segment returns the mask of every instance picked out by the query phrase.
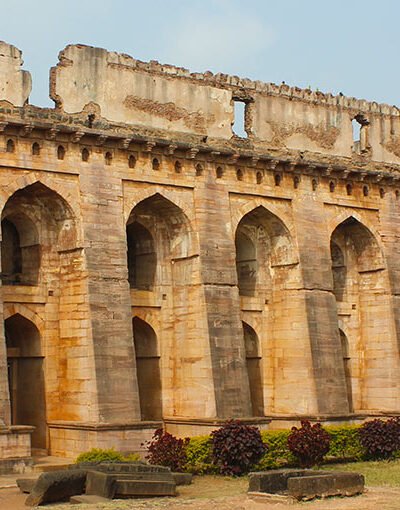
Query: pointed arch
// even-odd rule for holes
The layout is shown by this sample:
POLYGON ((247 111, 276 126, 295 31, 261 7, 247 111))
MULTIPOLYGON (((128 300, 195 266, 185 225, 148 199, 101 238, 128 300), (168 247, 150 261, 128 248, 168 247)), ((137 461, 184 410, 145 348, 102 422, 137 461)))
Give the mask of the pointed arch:
POLYGON ((18 177, 17 177, 6 185, 1 187, 0 192, 0 209, 2 210, 8 199, 16 192, 35 184, 40 184, 44 186, 54 193, 56 193, 67 204, 71 211, 72 215, 75 219, 79 217, 79 195, 66 190, 65 182, 60 183, 56 180, 55 180, 53 175, 48 175, 45 173, 31 172, 18 177))
POLYGON ((12 316, 17 314, 28 320, 33 323, 41 334, 43 330, 44 326, 44 320, 36 313, 27 306, 23 304, 19 303, 4 303, 3 313, 4 321, 12 316))
POLYGON ((271 200, 267 202, 264 198, 258 197, 252 197, 252 199, 238 205, 232 202, 231 213, 233 230, 236 231, 238 225, 243 218, 249 213, 258 208, 263 208, 271 214, 278 218, 282 222, 289 233, 294 239, 295 233, 294 223, 286 208, 285 210, 286 205, 278 204, 271 200))
POLYGON ((355 254, 359 272, 371 270, 384 269, 386 265, 379 239, 367 226, 353 215, 348 215, 344 220, 340 222, 332 232, 331 237, 331 248, 338 247, 344 252, 346 251, 345 247, 350 245, 355 254))
POLYGON ((60 252, 76 248, 78 239, 74 213, 70 205, 56 192, 39 181, 35 181, 27 186, 17 189, 7 200, 2 210, 2 265, 6 270, 6 276, 12 284, 31 284, 35 285, 38 283, 43 247, 47 246, 60 252), (7 271, 11 273, 8 277, 7 271))
MULTIPOLYGON (((137 224, 136 233, 146 234, 139 237, 148 239, 145 244, 154 244, 155 249, 150 249, 156 253, 156 258, 160 260, 167 258, 184 258, 192 255, 194 251, 193 240, 194 235, 191 223, 186 215, 181 208, 159 193, 155 193, 139 202, 132 210, 128 218, 127 224, 128 236, 128 260, 130 260, 130 253, 135 250, 135 240, 133 236, 129 236, 129 230, 132 230, 131 225, 137 224)), ((155 255, 151 255, 154 260, 155 255)))
POLYGON ((294 250, 291 235, 282 220, 262 206, 258 206, 246 214, 240 221, 237 227, 235 235, 236 257, 236 265, 239 289, 240 294, 246 296, 255 296, 256 286, 271 287, 271 268, 290 265, 298 262, 294 250))

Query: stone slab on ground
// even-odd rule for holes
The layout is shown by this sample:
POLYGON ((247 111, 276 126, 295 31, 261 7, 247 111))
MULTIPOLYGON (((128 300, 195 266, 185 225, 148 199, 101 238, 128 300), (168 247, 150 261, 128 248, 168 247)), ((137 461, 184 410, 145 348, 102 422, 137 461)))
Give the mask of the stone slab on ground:
POLYGON ((116 479, 115 496, 117 498, 130 498, 141 497, 146 498, 151 497, 176 496, 176 486, 175 482, 171 482, 154 480, 144 480, 116 479))
POLYGON ((356 473, 342 472, 328 472, 328 476, 319 474, 315 476, 297 477, 288 478, 288 489, 289 495, 299 500, 305 500, 312 499, 316 497, 343 496, 352 496, 360 494, 364 491, 364 476, 356 473))
POLYGON ((251 472, 249 475, 249 485, 248 492, 270 493, 272 494, 285 492, 288 490, 287 483, 290 477, 300 476, 315 475, 317 471, 300 469, 281 469, 279 470, 261 472, 251 472))
POLYGON ((83 494, 83 495, 72 496, 69 500, 71 504, 90 504, 105 503, 109 502, 109 499, 100 496, 83 494))
POLYGON ((85 491, 86 475, 86 471, 82 470, 62 470, 42 473, 39 477, 26 501, 26 506, 35 506, 47 503, 67 500, 72 496, 81 494, 85 491))
POLYGON ((37 481, 38 477, 34 478, 21 478, 16 480, 16 483, 18 487, 22 493, 27 493, 29 494, 32 490, 37 481))
POLYGON ((261 493, 273 495, 287 495, 299 500, 309 500, 317 497, 340 496, 350 496, 361 494, 364 489, 364 476, 359 474, 348 472, 285 469, 275 471, 250 473, 248 493, 261 493))

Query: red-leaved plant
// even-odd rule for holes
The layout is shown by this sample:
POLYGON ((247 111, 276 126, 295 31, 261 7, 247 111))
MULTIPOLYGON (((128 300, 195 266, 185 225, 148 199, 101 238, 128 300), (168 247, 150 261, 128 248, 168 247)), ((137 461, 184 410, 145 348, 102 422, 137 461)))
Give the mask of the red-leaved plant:
POLYGON ((145 443, 147 450, 146 458, 150 464, 169 467, 172 471, 179 472, 183 471, 187 460, 186 449, 187 445, 189 442, 189 438, 181 439, 176 437, 160 428, 155 431, 151 440, 145 443))
POLYGON ((288 437, 288 447, 291 452, 298 460, 301 467, 308 468, 321 463, 325 454, 329 451, 330 437, 328 433, 322 427, 320 423, 317 423, 313 425, 308 421, 301 421, 301 428, 292 427, 290 435, 288 437))
POLYGON ((229 420, 220 428, 211 432, 213 461, 219 468, 221 474, 228 475, 239 476, 250 471, 253 465, 257 463, 265 452, 267 447, 262 440, 260 432, 256 427, 245 425, 236 420, 229 420))
POLYGON ((376 419, 364 423, 359 429, 360 441, 362 445, 365 449, 368 457, 375 459, 390 459, 397 450, 400 450, 400 418, 391 418, 385 421, 380 419, 376 419))

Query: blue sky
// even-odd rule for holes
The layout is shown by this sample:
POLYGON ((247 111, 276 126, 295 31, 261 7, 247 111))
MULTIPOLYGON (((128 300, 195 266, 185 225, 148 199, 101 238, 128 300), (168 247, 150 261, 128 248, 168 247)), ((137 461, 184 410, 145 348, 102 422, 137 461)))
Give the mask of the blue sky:
POLYGON ((69 43, 83 43, 129 54, 141 60, 154 60, 186 67, 193 71, 208 70, 279 83, 284 81, 289 84, 373 100, 400 105, 400 37, 399 33, 400 5, 399 0, 339 0, 335 1, 255 0, 154 0, 150 1, 122 0, 0 0, 0 39, 15 45, 23 51, 26 69, 32 73, 33 83, 31 103, 44 106, 53 104, 48 98, 48 69, 57 63, 58 52, 69 43))

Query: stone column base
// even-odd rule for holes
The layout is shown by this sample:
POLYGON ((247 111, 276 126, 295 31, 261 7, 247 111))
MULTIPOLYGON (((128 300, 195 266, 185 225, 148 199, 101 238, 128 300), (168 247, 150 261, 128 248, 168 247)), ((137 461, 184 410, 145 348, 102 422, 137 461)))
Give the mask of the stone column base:
POLYGON ((0 475, 12 473, 22 473, 30 471, 32 469, 33 461, 31 454, 31 435, 34 430, 34 427, 28 426, 12 426, 8 427, 0 428, 0 475))
POLYGON ((161 421, 122 423, 103 423, 99 424, 57 421, 53 421, 48 423, 50 439, 50 455, 75 459, 80 453, 85 452, 93 448, 97 448, 106 449, 113 448, 118 451, 129 453, 136 452, 140 454, 144 457, 145 449, 142 444, 151 438, 155 430, 163 425, 161 421))

